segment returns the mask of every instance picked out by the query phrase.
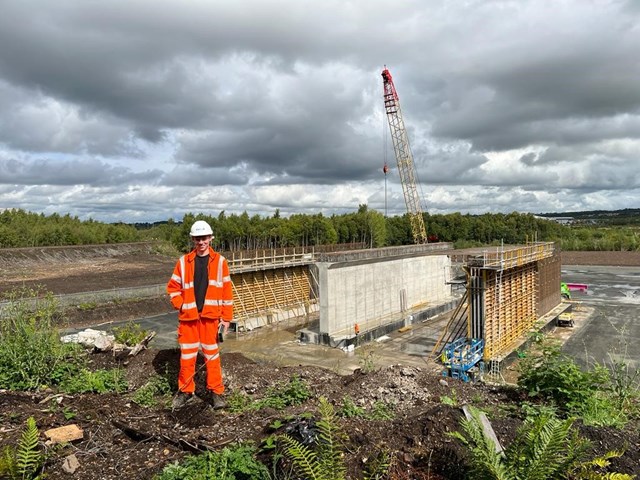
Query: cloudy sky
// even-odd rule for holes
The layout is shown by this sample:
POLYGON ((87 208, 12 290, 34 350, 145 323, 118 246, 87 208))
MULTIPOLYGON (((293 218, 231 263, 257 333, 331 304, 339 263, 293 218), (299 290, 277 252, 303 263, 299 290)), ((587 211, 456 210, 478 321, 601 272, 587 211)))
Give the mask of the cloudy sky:
POLYGON ((57 213, 110 222, 180 220, 186 212, 271 214, 354 212, 360 203, 393 216, 406 210, 384 107, 381 72, 386 64, 393 76, 410 142, 425 210, 431 213, 552 212, 640 207, 640 1, 539 0, 397 1, 213 0, 0 0, 0 208, 18 208, 47 215, 57 213), (382 170, 385 160, 390 168, 386 180, 382 170))

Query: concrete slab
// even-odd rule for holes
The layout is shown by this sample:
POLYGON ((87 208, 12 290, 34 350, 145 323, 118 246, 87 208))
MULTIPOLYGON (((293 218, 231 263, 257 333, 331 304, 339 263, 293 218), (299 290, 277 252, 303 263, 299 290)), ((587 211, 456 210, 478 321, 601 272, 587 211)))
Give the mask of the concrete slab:
POLYGON ((589 285, 587 291, 582 293, 572 291, 572 299, 577 305, 592 310, 589 318, 564 342, 563 351, 575 359, 581 365, 591 365, 595 362, 602 363, 609 363, 613 360, 626 362, 633 369, 640 368, 640 289, 640 267, 564 266, 561 271, 562 281, 589 285))

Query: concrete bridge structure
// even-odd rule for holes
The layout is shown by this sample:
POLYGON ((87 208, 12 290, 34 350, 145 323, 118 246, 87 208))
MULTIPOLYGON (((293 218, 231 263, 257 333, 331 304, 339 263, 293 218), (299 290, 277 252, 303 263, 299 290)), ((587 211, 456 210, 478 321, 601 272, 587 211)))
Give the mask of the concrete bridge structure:
POLYGON ((435 332, 431 354, 437 356, 446 342, 459 337, 482 338, 485 342, 484 361, 501 361, 524 341, 527 333, 539 320, 554 315, 561 303, 560 290, 560 256, 553 243, 538 243, 524 245, 462 250, 454 250, 450 244, 444 243, 335 252, 317 252, 312 249, 295 249, 234 254, 228 255, 234 289, 236 328, 239 332, 303 316, 310 320, 310 326, 299 331, 300 341, 339 347, 374 340, 392 331, 448 313, 449 321, 435 332))

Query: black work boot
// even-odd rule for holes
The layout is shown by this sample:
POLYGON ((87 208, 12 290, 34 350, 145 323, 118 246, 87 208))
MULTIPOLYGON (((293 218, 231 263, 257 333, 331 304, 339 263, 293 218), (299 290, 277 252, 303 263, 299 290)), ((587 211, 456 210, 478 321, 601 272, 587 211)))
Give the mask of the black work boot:
POLYGON ((217 410, 218 409, 223 409, 227 407, 227 404, 222 395, 211 392, 211 394, 213 402, 213 408, 217 410))
POLYGON ((189 394, 181 391, 176 394, 177 395, 173 398, 172 405, 173 410, 179 409, 183 407, 193 399, 193 394, 189 394))

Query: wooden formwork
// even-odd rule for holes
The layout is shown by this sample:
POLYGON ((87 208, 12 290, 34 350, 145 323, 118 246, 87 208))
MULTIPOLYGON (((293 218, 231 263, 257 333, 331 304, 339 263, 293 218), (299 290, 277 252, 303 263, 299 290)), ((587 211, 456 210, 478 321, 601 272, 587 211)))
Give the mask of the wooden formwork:
POLYGON ((561 301, 560 291, 561 273, 561 259, 560 252, 556 250, 556 253, 551 257, 541 260, 536 263, 538 270, 538 277, 537 312, 539 318, 557 306, 561 301))
POLYGON ((485 360, 498 358, 512 351, 535 323, 538 317, 537 312, 537 269, 535 262, 504 270, 482 270, 485 288, 484 303, 484 333, 485 345, 484 356, 485 360))
POLYGON ((317 302, 316 296, 313 288, 314 283, 309 272, 309 266, 293 266, 262 270, 248 271, 231 274, 234 297, 234 316, 240 324, 252 317, 273 317, 273 320, 282 320, 281 316, 300 309, 308 313, 311 305, 317 302))
POLYGON ((521 247, 511 247, 469 258, 465 267, 468 277, 469 304, 468 319, 468 337, 481 338, 485 340, 484 361, 499 359, 510 353, 521 343, 538 319, 559 303, 560 267, 560 256, 552 242, 521 247))

